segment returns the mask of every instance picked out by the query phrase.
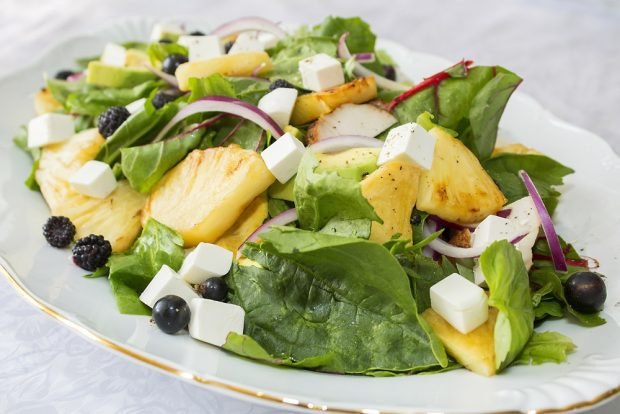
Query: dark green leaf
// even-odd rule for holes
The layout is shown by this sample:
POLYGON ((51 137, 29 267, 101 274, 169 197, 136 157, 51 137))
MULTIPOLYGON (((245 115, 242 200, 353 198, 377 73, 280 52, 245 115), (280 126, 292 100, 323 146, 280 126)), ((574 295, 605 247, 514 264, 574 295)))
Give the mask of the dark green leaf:
POLYGON ((189 89, 191 92, 188 102, 193 102, 207 96, 220 96, 237 97, 233 84, 221 75, 217 73, 207 77, 201 78, 189 78, 189 89))
POLYGON ((324 233, 347 237, 356 237, 366 239, 370 236, 371 228, 371 220, 365 219, 344 220, 337 218, 332 218, 319 232, 324 233))
MULTIPOLYGON (((449 266, 443 266, 438 262, 417 252, 410 251, 396 256, 408 276, 411 280, 414 296, 417 304, 418 310, 421 313, 430 307, 430 287, 437 283, 454 272, 449 266)), ((442 257, 442 262, 448 262, 448 259, 442 257)))

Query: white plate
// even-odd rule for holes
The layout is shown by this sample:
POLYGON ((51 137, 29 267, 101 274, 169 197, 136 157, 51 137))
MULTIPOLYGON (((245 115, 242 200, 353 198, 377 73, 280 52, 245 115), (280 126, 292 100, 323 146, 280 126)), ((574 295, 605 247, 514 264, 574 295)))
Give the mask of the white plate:
MULTIPOLYGON (((590 133, 559 121, 526 95, 515 93, 501 123, 503 137, 533 146, 575 169, 577 173, 568 178, 562 201, 557 211, 559 232, 602 264, 601 271, 608 275, 607 324, 596 328, 582 328, 563 320, 544 324, 543 329, 560 331, 570 336, 579 347, 566 364, 511 368, 499 376, 486 378, 461 370, 436 375, 389 378, 373 378, 335 375, 267 366, 236 357, 183 335, 170 336, 162 333, 144 317, 119 315, 105 279, 88 280, 81 277, 82 271, 68 262, 69 251, 48 247, 41 235, 41 226, 50 214, 40 195, 26 189, 22 184, 30 169, 30 160, 12 144, 10 139, 19 127, 32 116, 32 95, 42 84, 41 74, 72 65, 72 58, 96 54, 105 42, 147 38, 152 22, 148 19, 133 19, 99 31, 90 36, 70 39, 49 51, 35 64, 1 80, 0 123, 0 253, 6 260, 1 262, 5 275, 20 293, 41 309, 95 342, 139 362, 224 393, 268 404, 286 405, 291 409, 304 408, 373 413, 378 411, 395 412, 536 412, 573 407, 588 407, 620 392, 620 310, 616 304, 620 298, 620 284, 616 278, 620 271, 617 250, 620 243, 618 207, 620 203, 620 160, 603 140, 590 133)), ((381 42, 411 78, 418 79, 448 65, 444 59, 411 52, 391 42, 381 42)))

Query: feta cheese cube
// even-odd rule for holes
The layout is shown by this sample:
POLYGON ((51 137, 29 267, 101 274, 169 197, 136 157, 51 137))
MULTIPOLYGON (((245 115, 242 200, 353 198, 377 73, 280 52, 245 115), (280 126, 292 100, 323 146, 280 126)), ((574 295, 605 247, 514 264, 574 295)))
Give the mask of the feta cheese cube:
POLYGON ((115 66, 123 67, 126 62, 126 57, 127 51, 123 46, 113 43, 108 43, 105 47, 100 59, 101 62, 108 65, 115 66))
POLYGON ((504 207, 503 210, 511 210, 507 218, 507 219, 511 221, 522 230, 522 234, 524 234, 534 230, 538 230, 541 225, 541 220, 533 200, 530 196, 526 196, 504 207))
POLYGON ((200 243, 193 251, 189 253, 185 259, 179 272, 179 276, 188 283, 195 284, 199 284, 212 277, 225 275, 230 269, 232 265, 233 253, 224 248, 214 244, 204 243, 200 243))
POLYGON ((484 248, 496 241, 501 240, 506 240, 510 241, 514 238, 518 236, 516 227, 511 220, 493 215, 489 215, 478 225, 472 235, 472 248, 484 248))
POLYGON ((340 85, 344 83, 344 73, 341 63, 336 59, 324 53, 321 53, 307 58, 300 61, 298 66, 301 75, 304 88, 313 91, 323 91, 336 86, 340 85))
POLYGON ((284 127, 289 124, 290 119, 298 94, 298 90, 291 88, 277 88, 262 97, 258 103, 258 108, 262 110, 277 122, 280 127, 284 127))
POLYGON ((126 105, 126 109, 128 110, 130 114, 134 114, 143 110, 146 102, 146 98, 142 98, 137 100, 126 105))
POLYGON ((474 259, 474 265, 473 269, 474 275, 474 283, 479 286, 484 287, 486 287, 486 278, 483 272, 480 264, 478 259, 474 259))
POLYGON ((198 298, 191 301, 190 306, 191 316, 189 326, 189 335, 195 339, 217 346, 225 345, 227 337, 230 332, 234 332, 238 334, 243 334, 245 311, 240 307, 236 305, 207 299, 198 298))
POLYGON ((295 175, 305 151, 305 147, 299 140, 289 133, 286 133, 263 151, 261 155, 267 167, 280 183, 285 183, 295 175))
POLYGON ((210 36, 183 36, 179 39, 179 43, 188 48, 188 60, 191 61, 206 60, 223 55, 224 51, 223 47, 218 36, 208 35, 210 36))
POLYGON ((105 198, 115 190, 117 185, 116 179, 112 170, 108 164, 103 162, 91 160, 86 163, 76 172, 72 175, 69 181, 73 188, 78 192, 84 195, 101 199, 105 198))
POLYGON ((413 163, 425 170, 430 170, 433 162, 436 139, 433 135, 429 133, 421 126, 414 122, 412 122, 397 127, 390 130, 379 155, 377 163, 380 166, 392 160, 401 158, 413 163))
POLYGON ((264 49, 270 49, 275 47, 279 41, 278 37, 271 33, 266 32, 262 32, 258 34, 258 39, 262 44, 264 49))
POLYGON ((68 139, 75 134, 74 121, 72 116, 63 114, 47 113, 32 119, 28 124, 28 148, 42 147, 46 145, 63 141, 68 139))
POLYGON ((467 334, 488 320, 488 299, 483 289, 456 273, 454 273, 432 286, 430 290, 431 307, 436 312, 458 331, 464 334, 467 334))
POLYGON ((264 44, 260 41, 257 32, 243 32, 237 37, 228 54, 234 54, 248 52, 261 52, 265 50, 264 44))
POLYGON ((157 42, 162 39, 166 39, 175 40, 185 32, 179 25, 173 24, 167 24, 161 23, 155 25, 152 30, 150 40, 153 42, 157 42))
POLYGON ((152 308, 158 300, 167 295, 175 295, 184 299, 189 305, 193 299, 200 297, 192 288, 189 284, 179 278, 176 272, 167 265, 163 265, 139 297, 143 303, 152 308))

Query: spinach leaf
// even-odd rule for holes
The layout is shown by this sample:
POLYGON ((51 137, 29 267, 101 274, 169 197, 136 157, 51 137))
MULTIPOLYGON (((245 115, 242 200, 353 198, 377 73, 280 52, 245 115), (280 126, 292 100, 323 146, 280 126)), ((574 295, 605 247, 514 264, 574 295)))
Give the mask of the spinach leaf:
POLYGON ((495 345, 495 366, 498 371, 508 366, 519 356, 533 333, 534 312, 530 294, 529 278, 520 252, 508 241, 504 240, 492 243, 482 254, 479 261, 489 287, 489 305, 498 309, 498 313, 494 331, 495 345))
POLYGON ((190 78, 189 81, 190 96, 187 102, 193 102, 207 96, 221 96, 236 97, 235 89, 232 84, 220 74, 218 73, 202 78, 190 78))
POLYGON ((365 219, 344 220, 337 218, 332 218, 319 232, 324 233, 335 235, 349 237, 356 237, 365 239, 369 238, 371 230, 371 220, 365 219))
POLYGON ((468 62, 462 62, 429 78, 426 82, 414 88, 415 93, 395 107, 395 113, 401 124, 416 121, 417 117, 426 111, 433 114, 439 125, 456 131, 460 140, 481 160, 489 158, 495 145, 499 120, 512 93, 521 82, 521 78, 506 69, 496 66, 480 66, 468 69, 468 62))
POLYGON ((233 85, 236 97, 241 100, 245 101, 254 105, 257 105, 259 100, 268 92, 269 82, 237 77, 230 77, 226 79, 233 85))
POLYGON ((519 170, 525 170, 534 182, 550 214, 552 214, 557 206, 561 193, 553 187, 563 185, 563 177, 573 173, 572 169, 544 155, 503 153, 484 161, 483 166, 499 187, 510 203, 527 196, 528 192, 518 174, 519 170))
POLYGON ((275 49, 271 57, 273 64, 273 68, 269 75, 271 80, 279 79, 283 79, 289 82, 295 86, 303 89, 303 83, 298 68, 299 61, 319 53, 324 53, 330 56, 336 56, 337 41, 330 37, 312 36, 305 34, 288 37, 280 41, 278 45, 275 49))
POLYGON ((231 275, 232 301, 246 309, 246 334, 255 340, 271 358, 285 364, 302 361, 312 361, 311 366, 322 371, 376 375, 383 373, 411 373, 447 365, 448 361, 443 347, 417 312, 406 275, 394 257, 381 245, 364 240, 310 232, 286 227, 275 227, 260 236, 264 241, 262 246, 248 245, 242 253, 262 266, 236 266, 231 275))
POLYGON ((109 282, 115 297, 119 311, 125 314, 150 314, 150 309, 140 302, 139 296, 162 266, 166 264, 175 270, 179 269, 184 259, 183 239, 178 233, 153 219, 149 219, 146 224, 140 236, 129 251, 125 253, 112 255, 108 261, 109 272, 109 282))
POLYGON ((136 147, 125 148, 121 149, 121 159, 122 171, 132 188, 141 193, 148 193, 163 176, 166 172, 172 168, 179 162, 184 159, 189 152, 198 147, 202 140, 204 131, 198 130, 191 133, 164 141, 136 147))
POLYGON ((310 150, 306 152, 301 161, 295 181, 295 203, 302 228, 317 231, 322 228, 331 220, 335 218, 343 220, 365 219, 382 222, 371 205, 362 194, 359 182, 354 179, 341 177, 335 172, 326 172, 316 173, 315 169, 319 166, 317 159, 310 150))
POLYGON ((566 361, 568 353, 573 351, 577 348, 570 338, 557 332, 548 331, 543 333, 534 332, 532 336, 517 359, 512 363, 515 365, 538 365, 549 362, 560 363, 566 361))

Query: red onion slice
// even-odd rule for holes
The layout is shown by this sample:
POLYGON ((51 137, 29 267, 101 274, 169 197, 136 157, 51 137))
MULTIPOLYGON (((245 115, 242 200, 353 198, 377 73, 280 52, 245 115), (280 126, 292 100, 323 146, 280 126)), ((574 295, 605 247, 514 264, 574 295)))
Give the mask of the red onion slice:
POLYGON ((295 208, 293 208, 283 212, 269 220, 262 225, 253 232, 248 238, 244 244, 248 242, 256 242, 259 238, 258 236, 262 233, 268 230, 271 226, 280 225, 286 225, 293 222, 297 220, 298 218, 297 212, 295 208))
POLYGON ((309 146, 308 148, 314 152, 327 153, 337 152, 353 148, 381 148, 385 142, 371 137, 352 135, 344 135, 325 139, 309 146))
POLYGON ((552 259, 555 269, 560 272, 566 272, 568 269, 565 255, 561 247, 561 244, 551 218, 537 189, 535 185, 526 171, 523 170, 519 171, 519 175, 533 201, 541 220, 543 230, 549 246, 552 259))
POLYGON ((67 81, 70 82, 74 82, 78 81, 83 78, 84 78, 85 74, 85 72, 81 71, 83 72, 77 72, 67 77, 67 81))
POLYGON ((365 77, 368 76, 373 76, 378 86, 384 89, 400 91, 408 89, 409 87, 381 76, 363 66, 351 54, 346 44, 346 37, 350 34, 347 32, 340 37, 337 50, 338 56, 342 59, 349 59, 354 58, 354 67, 353 71, 356 75, 365 77))
POLYGON ((362 63, 371 63, 375 61, 376 59, 375 54, 371 52, 365 52, 363 53, 357 53, 352 56, 354 56, 356 61, 362 63))
POLYGON ((144 68, 145 67, 151 72, 172 86, 178 89, 179 85, 177 80, 175 76, 171 75, 160 70, 148 64, 144 64, 144 68))
POLYGON ((259 108, 246 102, 233 98, 222 96, 208 96, 187 105, 176 114, 161 131, 153 142, 161 141, 172 128, 178 123, 184 119, 197 113, 210 112, 218 112, 232 114, 243 118, 256 124, 262 128, 270 132, 276 139, 284 135, 284 132, 276 122, 272 118, 259 108))
MULTIPOLYGON (((485 250, 486 246, 474 248, 473 247, 467 248, 458 247, 451 244, 439 238, 436 238, 427 245, 436 252, 448 257, 455 258, 472 258, 480 256, 485 250)), ((433 233, 427 223, 425 226, 425 237, 426 237, 433 233)))
POLYGON ((211 32, 212 35, 223 37, 246 31, 252 30, 272 33, 279 38, 285 37, 288 34, 276 24, 273 22, 260 17, 244 17, 222 24, 211 32))

